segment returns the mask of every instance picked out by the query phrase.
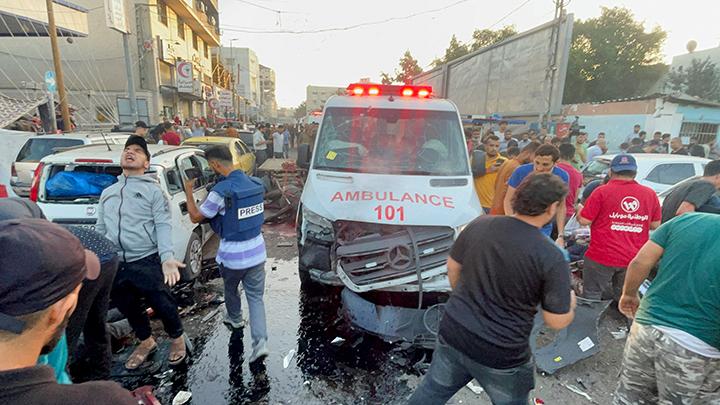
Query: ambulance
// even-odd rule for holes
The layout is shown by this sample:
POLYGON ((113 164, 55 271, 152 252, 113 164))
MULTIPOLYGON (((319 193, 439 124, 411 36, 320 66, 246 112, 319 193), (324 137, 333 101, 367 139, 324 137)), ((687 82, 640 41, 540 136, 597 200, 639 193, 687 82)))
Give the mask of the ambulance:
POLYGON ((332 96, 326 103, 314 145, 299 145, 297 165, 309 169, 297 218, 300 278, 304 282, 343 286, 341 294, 344 313, 353 325, 390 341, 407 341, 424 346, 432 346, 444 303, 450 294, 446 263, 452 245, 461 230, 482 213, 474 187, 470 160, 457 107, 449 100, 434 98, 430 86, 390 85, 359 83, 348 86, 346 95, 332 96))

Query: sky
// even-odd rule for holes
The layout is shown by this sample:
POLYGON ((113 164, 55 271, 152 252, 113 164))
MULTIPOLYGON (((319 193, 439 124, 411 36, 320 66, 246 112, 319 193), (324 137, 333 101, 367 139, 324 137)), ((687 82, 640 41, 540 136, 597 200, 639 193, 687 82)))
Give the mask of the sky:
MULTIPOLYGON (((305 101, 306 85, 345 86, 366 77, 379 83, 380 72, 393 72, 405 50, 409 50, 424 69, 428 69, 433 59, 443 54, 453 34, 462 42, 469 42, 474 29, 495 28, 513 24, 521 32, 552 20, 555 3, 551 0, 249 0, 219 0, 221 34, 223 45, 238 47, 248 47, 254 50, 261 64, 271 67, 276 71, 276 98, 280 107, 294 107, 305 101), (343 30, 323 31, 331 28, 343 28, 343 30), (389 21, 370 25, 362 24, 389 21)), ((716 0, 685 0, 681 2, 649 0, 571 0, 566 9, 578 20, 600 16, 602 6, 610 7, 619 6, 629 8, 638 20, 645 21, 646 31, 658 25, 669 33, 663 50, 666 63, 670 62, 673 55, 686 53, 686 43, 693 38, 698 42, 697 51, 720 45, 720 24, 716 21, 720 11, 720 3, 716 0)))

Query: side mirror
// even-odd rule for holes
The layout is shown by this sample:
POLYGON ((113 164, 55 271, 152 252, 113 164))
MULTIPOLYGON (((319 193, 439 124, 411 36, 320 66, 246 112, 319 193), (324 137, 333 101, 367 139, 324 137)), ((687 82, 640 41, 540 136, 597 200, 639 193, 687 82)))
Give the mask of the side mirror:
POLYGON ((487 156, 485 152, 478 150, 474 150, 472 153, 471 165, 471 169, 473 177, 478 177, 486 175, 486 162, 487 156))
POLYGON ((311 153, 310 144, 300 144, 298 147, 297 158, 296 163, 299 168, 306 169, 310 168, 311 153))

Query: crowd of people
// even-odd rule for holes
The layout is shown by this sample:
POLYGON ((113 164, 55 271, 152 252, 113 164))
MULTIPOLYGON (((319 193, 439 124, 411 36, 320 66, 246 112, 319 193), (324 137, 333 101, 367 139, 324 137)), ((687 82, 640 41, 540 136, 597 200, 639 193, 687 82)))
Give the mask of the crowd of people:
MULTIPOLYGON (((180 270, 186 266, 173 256, 171 214, 168 197, 163 193, 155 176, 146 173, 151 157, 144 136, 131 135, 122 150, 119 181, 102 192, 97 209, 98 218, 95 230, 54 224, 45 220, 41 209, 32 202, 16 198, 0 199, 0 404, 102 403, 107 404, 138 404, 132 393, 110 381, 111 348, 107 322, 109 305, 115 306, 127 320, 138 342, 123 366, 129 370, 138 370, 161 345, 153 336, 148 307, 162 323, 169 340, 168 363, 175 366, 184 363, 190 354, 177 303, 171 289, 181 278, 180 270), (82 350, 77 342, 83 334, 82 350), (83 360, 83 368, 72 367, 83 360)), ((192 180, 185 183, 190 218, 193 222, 208 221, 221 239, 217 259, 225 286, 224 323, 233 331, 243 330, 244 324, 238 286, 242 282, 249 304, 249 317, 253 343, 249 363, 262 363, 269 353, 264 309, 265 243, 262 235, 264 188, 260 182, 233 168, 232 155, 225 145, 208 148, 206 154, 210 167, 221 177, 202 205, 195 205, 192 180)))
MULTIPOLYGON (((532 133, 517 140, 502 122, 498 131, 472 132, 469 147, 485 151, 472 157, 485 160, 473 165, 476 190, 485 214, 462 230, 449 255, 448 274, 453 291, 440 327, 436 349, 429 371, 409 402, 413 404, 443 404, 475 377, 495 404, 526 404, 534 382, 534 368, 529 339, 538 306, 547 327, 560 330, 572 322, 576 303, 575 291, 572 287, 564 228, 573 214, 580 226, 589 227, 591 238, 584 255, 580 296, 587 301, 612 300, 617 310, 632 320, 623 358, 620 380, 612 400, 613 404, 664 403, 714 403, 720 401, 720 299, 720 263, 718 234, 720 222, 720 159, 708 162, 703 177, 686 183, 669 193, 662 206, 655 191, 636 182, 637 164, 632 154, 622 153, 613 157, 607 178, 586 185, 580 197, 583 180, 578 168, 607 145, 601 136, 585 151, 586 134, 581 133, 571 138, 547 140, 532 133), (647 278, 651 283, 641 300, 640 288, 647 278)), ((646 146, 638 126, 632 144, 646 146)), ((679 151, 668 136, 670 153, 679 151)))

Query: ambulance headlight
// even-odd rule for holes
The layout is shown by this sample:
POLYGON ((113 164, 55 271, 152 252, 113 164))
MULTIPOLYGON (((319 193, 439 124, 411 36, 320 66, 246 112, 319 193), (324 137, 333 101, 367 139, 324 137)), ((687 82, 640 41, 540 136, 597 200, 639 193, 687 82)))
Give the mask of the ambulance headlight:
POLYGON ((302 209, 303 221, 306 221, 310 224, 317 226, 321 228, 325 228, 331 230, 333 229, 331 221, 319 215, 308 209, 303 205, 302 209))

